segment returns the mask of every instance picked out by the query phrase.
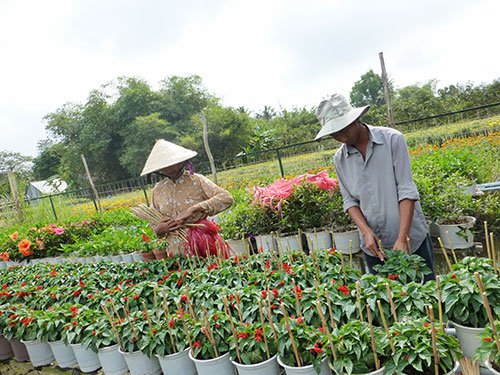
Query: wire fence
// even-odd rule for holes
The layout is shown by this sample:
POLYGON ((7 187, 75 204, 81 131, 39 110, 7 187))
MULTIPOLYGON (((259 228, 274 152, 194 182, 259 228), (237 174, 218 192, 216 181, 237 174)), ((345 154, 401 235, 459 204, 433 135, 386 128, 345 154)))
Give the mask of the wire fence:
MULTIPOLYGON (((90 186, 61 193, 41 196, 36 198, 24 197, 24 205, 38 208, 37 212, 44 212, 46 217, 52 217, 55 221, 63 219, 63 211, 70 207, 85 207, 89 214, 93 211, 98 211, 102 199, 106 204, 105 209, 113 209, 113 197, 134 193, 137 204, 142 203, 150 204, 150 189, 163 177, 153 174, 146 177, 141 177, 95 185, 98 197, 94 196, 90 186), (144 193, 138 195, 138 190, 144 193)), ((307 154, 336 149, 339 145, 336 141, 328 140, 309 141, 248 153, 240 154, 236 157, 223 160, 215 160, 217 171, 220 172, 240 167, 260 164, 266 162, 272 162, 276 177, 284 177, 288 174, 304 173, 289 167, 285 167, 284 159, 307 154)), ((396 123, 396 128, 407 133, 442 125, 490 117, 500 114, 500 102, 492 104, 421 118, 396 123)), ((476 135, 486 135, 492 132, 500 131, 500 125, 494 127, 484 128, 469 128, 443 135, 423 135, 419 137, 408 137, 407 141, 410 146, 421 144, 441 144, 451 138, 464 138, 476 135)), ((15 215, 15 202, 4 196, 0 201, 0 223, 11 221, 15 215)), ((197 165, 198 172, 209 176, 212 172, 208 163, 202 163, 197 165)), ((332 161, 330 154, 317 161, 320 166, 331 165, 332 161)), ((17 217, 17 221, 26 221, 31 218, 23 217, 17 217)), ((119 207, 119 202, 114 204, 119 207)), ((72 214, 70 209, 68 215, 72 214)))

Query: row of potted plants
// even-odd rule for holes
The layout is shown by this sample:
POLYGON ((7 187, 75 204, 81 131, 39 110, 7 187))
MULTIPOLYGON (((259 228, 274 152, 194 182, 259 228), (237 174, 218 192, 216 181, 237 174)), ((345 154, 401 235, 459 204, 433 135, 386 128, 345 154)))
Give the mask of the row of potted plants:
MULTIPOLYGON (((453 270, 441 279, 439 286, 432 282, 421 284, 426 267, 410 256, 402 260, 402 252, 389 253, 388 263, 378 271, 385 276, 361 275, 334 252, 325 251, 310 254, 290 253, 281 255, 261 254, 249 257, 236 257, 229 260, 185 258, 170 258, 160 262, 125 264, 48 265, 42 264, 2 271, 0 299, 3 311, 10 312, 0 316, 0 329, 8 337, 47 339, 56 331, 63 332, 65 343, 76 341, 96 350, 98 336, 120 344, 123 352, 140 350, 147 355, 164 355, 190 347, 193 358, 206 360, 225 353, 241 364, 269 358, 278 353, 283 366, 312 365, 321 370, 322 358, 329 357, 335 372, 342 373, 350 366, 344 355, 336 357, 345 340, 335 341, 344 336, 343 327, 354 320, 369 328, 371 320, 374 333, 383 330, 386 338, 396 342, 399 337, 390 330, 403 331, 397 324, 407 324, 409 318, 421 320, 413 329, 435 324, 442 333, 441 322, 450 318, 459 323, 484 327, 486 315, 477 285, 471 282, 474 272, 480 271, 483 285, 492 309, 498 317, 500 301, 499 280, 490 260, 478 258, 468 258, 453 266, 453 270), (424 306, 431 306, 439 315, 439 324, 430 318, 424 306), (458 322, 458 318, 464 310, 472 312, 458 322), (396 268, 404 260, 403 267, 396 268)), ((402 357, 385 353, 381 343, 380 358, 387 357, 389 369, 432 364, 428 357, 402 357)), ((448 366, 454 355, 442 355, 441 364, 448 366)), ((432 343, 440 340, 427 341, 427 349, 433 351, 432 343)), ((353 327, 344 329, 355 334, 353 327)))

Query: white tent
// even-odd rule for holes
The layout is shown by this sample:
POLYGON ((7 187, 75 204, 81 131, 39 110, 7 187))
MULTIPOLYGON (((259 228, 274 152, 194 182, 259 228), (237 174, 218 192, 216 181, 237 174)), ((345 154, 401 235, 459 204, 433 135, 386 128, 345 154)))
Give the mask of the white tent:
POLYGON ((37 181, 31 182, 28 186, 26 190, 26 194, 29 199, 34 199, 39 198, 46 195, 51 195, 61 193, 65 191, 68 186, 66 182, 58 178, 56 178, 49 180, 37 181))

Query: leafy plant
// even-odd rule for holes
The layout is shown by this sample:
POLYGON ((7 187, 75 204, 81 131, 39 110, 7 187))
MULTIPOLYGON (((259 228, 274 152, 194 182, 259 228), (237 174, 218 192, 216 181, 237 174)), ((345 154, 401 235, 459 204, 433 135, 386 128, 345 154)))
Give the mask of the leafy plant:
MULTIPOLYGON (((404 373, 411 375, 424 374, 434 374, 434 357, 433 353, 432 326, 428 320, 424 319, 418 319, 412 321, 400 322, 393 325, 390 330, 394 352, 385 362, 385 372, 389 374, 395 373, 399 374, 404 373)), ((454 367, 455 361, 459 360, 462 356, 460 345, 456 337, 447 334, 437 329, 435 329, 437 353, 438 353, 440 374, 445 374, 451 371, 454 367)))
MULTIPOLYGON (((470 258, 465 261, 468 266, 457 266, 454 270, 443 277, 441 282, 442 292, 442 300, 445 308, 445 312, 450 320, 461 325, 478 328, 484 328, 488 323, 488 317, 482 301, 480 290, 475 277, 473 273, 469 271, 468 267, 474 267, 470 258)), ((500 312, 500 280, 494 272, 490 271, 485 271, 480 274, 486 295, 490 305, 494 309, 494 313, 498 316, 500 312)))
MULTIPOLYGON (((291 334, 295 343, 301 363, 300 366, 313 365, 318 374, 321 367, 321 363, 326 354, 327 340, 326 334, 322 329, 305 323, 302 317, 292 318, 288 318, 291 334)), ((299 366, 292 344, 292 340, 283 317, 283 319, 280 324, 280 332, 278 350, 279 355, 282 362, 289 366, 295 367, 299 366)))
POLYGON ((395 250, 385 250, 386 258, 383 264, 377 265, 373 267, 378 274, 382 276, 399 282, 405 284, 411 281, 423 283, 425 276, 431 274, 432 272, 425 262, 423 258, 417 255, 409 254, 403 251, 395 250))
POLYGON ((259 363, 264 361, 275 355, 277 352, 277 343, 270 324, 250 323, 237 326, 234 335, 229 337, 231 358, 237 361, 241 358, 241 363, 247 365, 259 363))
MULTIPOLYGON (((498 368, 500 367, 500 352, 496 343, 494 333, 491 325, 487 325, 484 332, 479 335, 481 343, 479 347, 475 353, 474 358, 479 360, 483 363, 486 361, 490 361, 490 363, 498 368)), ((495 320, 495 326, 497 333, 500 332, 500 320, 495 320)))
MULTIPOLYGON (((336 374, 359 374, 366 373, 376 370, 375 359, 372 347, 372 339, 369 324, 358 320, 353 320, 333 331, 332 336, 337 359, 329 365, 336 374)), ((382 366, 389 352, 389 345, 387 337, 385 333, 381 327, 374 327, 373 332, 377 356, 382 366)))
MULTIPOLYGON (((192 321, 190 322, 189 327, 194 350, 193 353, 194 357, 198 359, 213 359, 229 351, 229 345, 227 342, 227 338, 231 336, 232 332, 229 319, 225 313, 212 308, 200 320, 192 321)), ((183 318, 190 320, 187 315, 183 318)))

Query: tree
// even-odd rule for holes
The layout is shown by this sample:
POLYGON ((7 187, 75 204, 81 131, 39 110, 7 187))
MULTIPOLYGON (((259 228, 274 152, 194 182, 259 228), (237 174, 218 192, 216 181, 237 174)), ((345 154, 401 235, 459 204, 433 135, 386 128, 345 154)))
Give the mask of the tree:
POLYGON ((33 161, 33 175, 34 179, 39 180, 44 180, 52 176, 59 174, 58 170, 60 166, 61 162, 63 148, 62 144, 56 144, 54 145, 49 145, 45 147, 41 150, 39 154, 33 161))
POLYGON ((32 157, 16 152, 4 151, 0 151, 0 195, 10 195, 10 188, 8 180, 8 172, 15 172, 17 176, 20 186, 24 186, 31 176, 32 164, 32 157))
POLYGON ((257 113, 256 116, 257 119, 261 119, 263 120, 268 121, 275 117, 276 115, 276 111, 270 106, 265 105, 261 113, 257 113))
POLYGON ((177 138, 178 134, 167 125, 167 121, 160 118, 160 114, 156 112, 149 115, 136 117, 134 121, 121 130, 120 134, 123 138, 123 150, 120 157, 120 164, 133 176, 137 176, 140 174, 149 154, 157 139, 164 139, 171 140, 177 138))
POLYGON ((368 72, 361 76, 360 80, 356 81, 351 90, 350 96, 351 104, 356 107, 366 106, 364 105, 380 106, 385 103, 383 81, 381 77, 370 69, 368 72))
POLYGON ((439 100, 436 94, 436 80, 431 80, 421 85, 413 85, 407 86, 398 90, 393 102, 394 112, 395 116, 399 121, 408 120, 444 113, 445 111, 442 104, 439 100))

